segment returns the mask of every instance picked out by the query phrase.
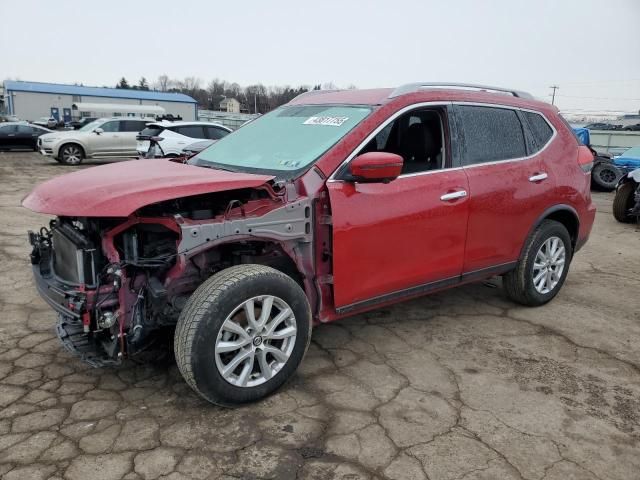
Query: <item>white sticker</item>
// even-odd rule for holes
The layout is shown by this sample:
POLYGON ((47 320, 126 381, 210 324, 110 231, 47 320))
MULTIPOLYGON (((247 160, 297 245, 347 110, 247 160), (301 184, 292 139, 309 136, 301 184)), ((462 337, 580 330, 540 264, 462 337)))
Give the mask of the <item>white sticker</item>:
POLYGON ((347 121, 349 117, 341 117, 319 116, 312 116, 303 122, 303 124, 312 125, 321 125, 334 126, 338 127, 342 125, 346 121, 347 121))

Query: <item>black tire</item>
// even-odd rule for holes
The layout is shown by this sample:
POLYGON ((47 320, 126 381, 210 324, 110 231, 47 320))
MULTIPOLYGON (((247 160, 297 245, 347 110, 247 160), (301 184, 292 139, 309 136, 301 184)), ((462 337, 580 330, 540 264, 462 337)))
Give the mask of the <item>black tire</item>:
POLYGON ((68 165, 77 165, 81 164, 85 157, 85 153, 83 148, 76 143, 69 143, 62 145, 59 149, 58 157, 56 158, 61 164, 68 165))
POLYGON ((292 278, 272 268, 260 265, 247 264, 231 267, 219 272, 204 282, 190 297, 179 318, 175 333, 174 347, 177 365, 187 384, 202 397, 212 403, 228 407, 259 400, 274 392, 293 376, 307 349, 311 338, 312 320, 310 307, 304 292, 292 278), (295 316, 297 332, 292 352, 286 362, 276 374, 264 383, 250 387, 239 387, 225 380, 216 365, 215 344, 226 317, 243 302, 258 295, 272 295, 286 302, 295 316))
POLYGON ((606 162, 599 162, 593 169, 591 174, 593 183, 600 189, 604 191, 613 191, 622 175, 622 172, 613 164, 606 162))
POLYGON ((625 223, 631 223, 633 219, 633 216, 629 214, 630 209, 633 208, 633 204, 635 196, 634 195, 636 188, 636 184, 633 182, 628 182, 621 185, 618 189, 614 198, 613 205, 613 216, 618 222, 625 223))
POLYGON ((557 294, 563 285, 567 275, 572 257, 573 250, 570 236, 565 226, 555 220, 544 220, 533 232, 529 237, 525 246, 524 252, 515 269, 504 275, 503 283, 507 296, 515 302, 528 306, 540 306, 552 300, 557 294), (557 285, 547 293, 540 293, 535 287, 533 279, 534 262, 537 254, 543 244, 552 237, 556 237, 561 240, 565 249, 565 264, 557 285))

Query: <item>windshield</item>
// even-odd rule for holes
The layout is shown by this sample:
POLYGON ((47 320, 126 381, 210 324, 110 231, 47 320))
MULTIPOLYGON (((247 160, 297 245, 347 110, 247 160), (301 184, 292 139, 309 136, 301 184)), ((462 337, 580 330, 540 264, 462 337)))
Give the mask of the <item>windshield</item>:
POLYGON ((235 132, 223 138, 191 159, 189 164, 241 171, 265 171, 290 173, 301 170, 311 164, 359 123, 371 112, 371 108, 363 106, 342 106, 317 105, 313 106, 287 106, 281 107, 243 126, 235 132))
POLYGON ((103 122, 103 120, 95 120, 89 123, 88 123, 79 129, 77 130, 80 131, 91 131, 96 128, 100 126, 103 122))
POLYGON ((629 149, 621 155, 625 157, 640 158, 640 146, 636 146, 629 149))

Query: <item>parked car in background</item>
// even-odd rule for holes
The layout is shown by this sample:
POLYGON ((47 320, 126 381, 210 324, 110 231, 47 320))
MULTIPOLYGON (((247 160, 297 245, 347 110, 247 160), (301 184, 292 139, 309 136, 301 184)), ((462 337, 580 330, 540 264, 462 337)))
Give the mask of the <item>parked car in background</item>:
POLYGON ((613 205, 613 214, 615 219, 622 223, 630 223, 634 221, 638 222, 640 219, 640 167, 627 173, 621 178, 617 187, 613 205))
POLYGON ((612 163, 624 174, 630 173, 632 171, 640 167, 640 146, 629 148, 620 155, 613 158, 612 163))
POLYGON ((196 140, 201 139, 218 140, 229 134, 231 130, 224 126, 208 122, 163 122, 150 122, 146 127, 137 137, 137 145, 136 149, 139 157, 145 158, 176 157, 182 155, 185 147, 191 144, 196 140))
POLYGON ((574 132, 581 143, 589 148, 594 157, 593 167, 591 173, 592 186, 603 191, 611 191, 615 189, 617 184, 623 173, 612 163, 612 155, 608 153, 599 153, 590 145, 590 130, 586 128, 573 128, 574 132))
POLYGON ((15 115, 9 115, 3 114, 1 115, 0 116, 0 123, 7 122, 19 122, 19 120, 17 116, 15 115))
POLYGON ((58 131, 44 135, 38 139, 38 148, 42 154, 52 156, 61 163, 69 165, 77 165, 87 158, 131 158, 136 156, 136 135, 145 128, 148 120, 130 117, 117 117, 100 119, 85 125, 78 130, 72 130, 58 131))
POLYGON ((254 401, 271 394, 293 376, 309 345, 312 326, 458 285, 501 275, 507 296, 526 306, 540 306, 552 300, 561 290, 574 255, 587 241, 596 215, 589 188, 593 154, 577 140, 556 108, 523 92, 479 86, 420 83, 389 89, 316 91, 304 94, 235 131, 184 163, 163 159, 139 160, 81 170, 44 182, 22 201, 25 208, 55 217, 49 225, 29 234, 35 286, 58 315, 57 332, 67 349, 95 365, 113 364, 144 351, 156 334, 175 324, 175 359, 185 380, 200 396, 216 404, 233 405, 254 401))
POLYGON ((182 150, 182 155, 189 158, 199 153, 213 144, 218 140, 200 140, 202 141, 195 142, 189 145, 182 150))
POLYGON ((77 120, 72 121, 67 124, 69 128, 71 128, 75 130, 77 130, 94 121, 97 120, 97 117, 84 117, 84 118, 77 120))
POLYGON ((584 128, 586 128, 592 130, 617 130, 621 129, 621 125, 616 125, 608 123, 596 122, 598 123, 592 123, 584 126, 584 128))
POLYGON ((31 123, 35 125, 51 129, 57 128, 58 122, 54 117, 39 117, 41 118, 37 120, 32 122, 31 123))
POLYGON ((30 124, 26 122, 5 122, 0 124, 0 149, 6 150, 15 149, 27 149, 37 151, 37 146, 38 138, 44 134, 51 133, 51 130, 35 125, 30 124))
POLYGON ((624 131, 640 131, 640 123, 638 123, 636 124, 628 125, 624 127, 623 128, 624 131))

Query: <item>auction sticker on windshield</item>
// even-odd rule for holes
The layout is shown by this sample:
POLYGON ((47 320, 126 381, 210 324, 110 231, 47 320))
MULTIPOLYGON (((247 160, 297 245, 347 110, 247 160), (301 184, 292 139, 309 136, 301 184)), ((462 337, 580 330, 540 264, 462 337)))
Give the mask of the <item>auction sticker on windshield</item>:
POLYGON ((312 116, 303 122, 303 124, 310 125, 321 125, 334 126, 338 127, 342 125, 346 121, 347 121, 349 117, 342 117, 320 116, 312 116))

